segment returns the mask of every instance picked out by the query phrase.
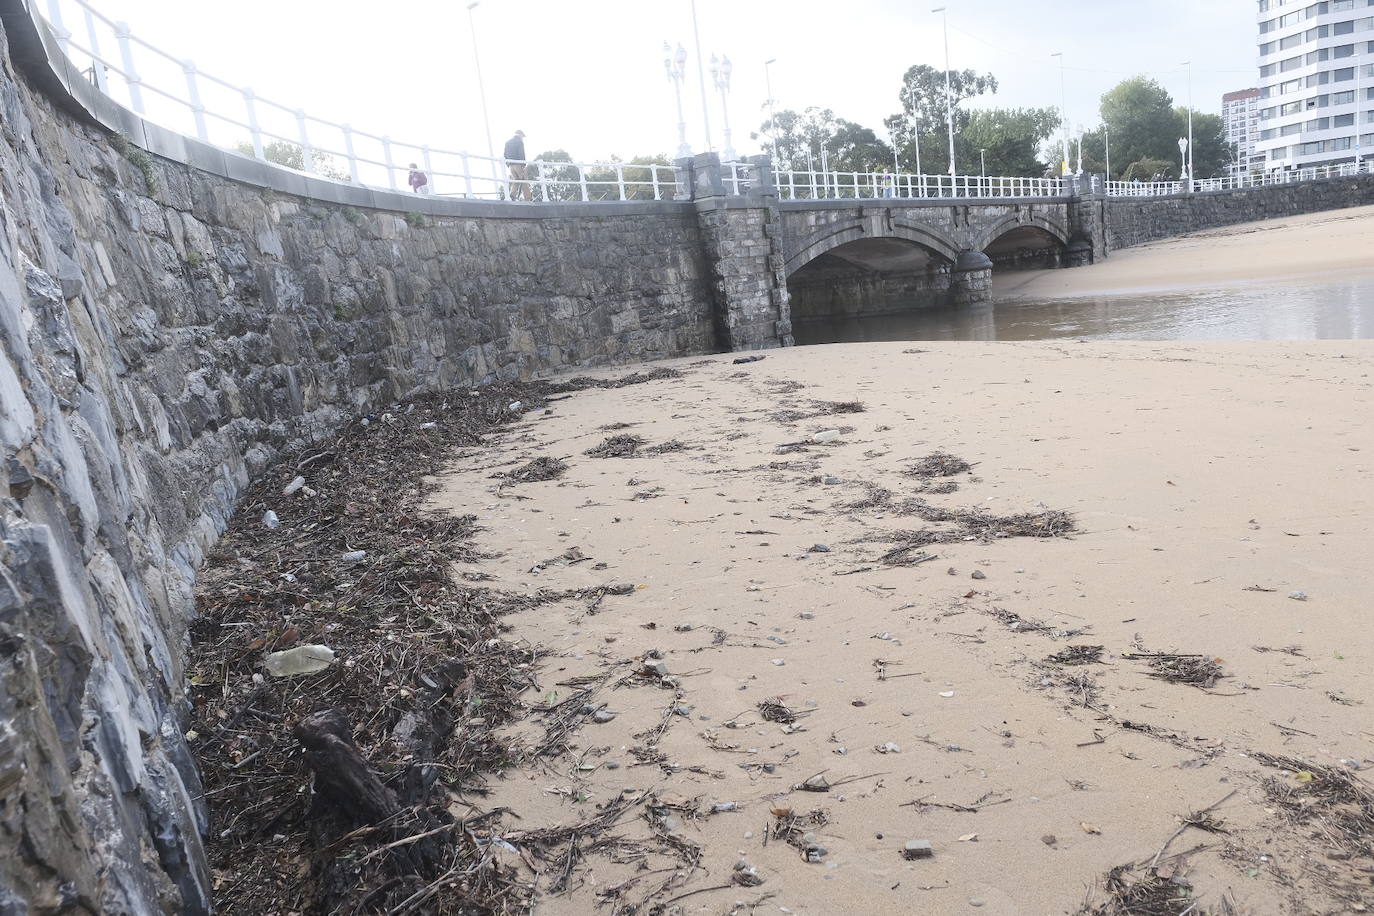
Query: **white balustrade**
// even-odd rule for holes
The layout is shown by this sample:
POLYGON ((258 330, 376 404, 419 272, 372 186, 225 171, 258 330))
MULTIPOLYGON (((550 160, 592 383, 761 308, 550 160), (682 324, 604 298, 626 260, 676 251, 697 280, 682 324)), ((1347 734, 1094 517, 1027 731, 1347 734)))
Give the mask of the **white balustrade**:
MULTIPOLYGON (((301 171, 334 179, 343 174, 337 159, 347 162, 347 180, 355 184, 398 190, 399 173, 409 168, 396 162, 395 146, 409 152, 405 163, 421 158, 430 183, 425 191, 442 196, 496 199, 511 197, 506 160, 397 141, 318 118, 201 71, 191 61, 179 59, 136 37, 126 23, 109 19, 89 0, 46 0, 47 18, 61 50, 84 70, 102 93, 112 95, 111 81, 121 84, 132 110, 167 127, 214 143, 209 118, 218 133, 229 130, 220 145, 232 149, 246 137, 255 157, 265 161, 281 146, 299 149, 301 171), (242 98, 244 120, 228 114, 213 99, 226 91, 233 110, 235 96, 242 98), (64 24, 79 14, 87 27, 84 48, 64 24), (108 59, 100 49, 112 41, 118 50, 118 62, 108 59), (449 179, 444 187, 463 189, 446 195, 440 192, 439 179, 449 179), (155 96, 150 112, 144 89, 155 96), (168 65, 181 70, 180 81, 168 65), (148 67, 139 69, 137 55, 148 67)), ((788 168, 777 171, 772 184, 783 200, 1055 198, 1069 193, 1064 179, 800 170, 788 168)), ((669 200, 683 196, 672 165, 613 162, 541 162, 525 162, 538 201, 669 200)), ((1224 191, 1370 173, 1368 162, 1344 164, 1193 181, 1195 192, 1224 191)), ((1184 193, 1184 182, 1093 182, 1110 197, 1153 197, 1184 193)), ((722 165, 722 180, 727 194, 746 195, 756 182, 749 164, 731 161, 722 165)))

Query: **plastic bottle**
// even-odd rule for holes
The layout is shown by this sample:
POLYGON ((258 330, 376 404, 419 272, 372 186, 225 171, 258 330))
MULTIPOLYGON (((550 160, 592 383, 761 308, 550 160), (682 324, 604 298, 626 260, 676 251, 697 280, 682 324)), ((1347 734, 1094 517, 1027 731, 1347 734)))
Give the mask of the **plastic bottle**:
POLYGON ((304 645, 287 650, 271 653, 265 658, 264 667, 267 673, 275 677, 288 677, 319 672, 329 667, 335 659, 335 653, 329 647, 322 645, 304 645))
POLYGON ((812 435, 812 441, 818 443, 827 443, 841 439, 841 432, 838 430, 826 430, 812 435))

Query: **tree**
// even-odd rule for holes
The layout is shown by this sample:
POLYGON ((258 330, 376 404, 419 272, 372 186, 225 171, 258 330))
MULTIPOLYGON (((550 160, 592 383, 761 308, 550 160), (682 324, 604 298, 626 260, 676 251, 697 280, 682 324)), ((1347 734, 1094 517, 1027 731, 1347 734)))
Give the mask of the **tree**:
MULTIPOLYGON (((806 168, 809 159, 812 168, 820 168, 823 149, 830 171, 855 172, 873 172, 889 168, 892 160, 892 149, 871 129, 836 116, 832 110, 812 107, 801 113, 790 110, 778 112, 776 116, 776 141, 779 158, 785 167, 806 168)), ((771 137, 773 120, 769 119, 762 124, 760 130, 752 134, 752 138, 771 137)))
MULTIPOLYGON (((671 164, 664 154, 648 156, 637 156, 624 163, 616 156, 612 156, 610 166, 590 169, 588 173, 588 181, 597 183, 589 188, 589 195, 592 199, 615 200, 620 199, 620 185, 623 180, 626 200, 655 200, 654 176, 655 170, 644 166, 667 166, 671 164), (620 164, 619 173, 615 167, 620 164)), ((662 199, 672 199, 675 193, 670 172, 664 169, 658 169, 659 193, 662 199)))
MULTIPOLYGON (((547 201, 573 201, 581 199, 580 175, 576 165, 562 165, 558 163, 572 163, 572 158, 566 150, 558 149, 543 152, 532 159, 527 171, 534 196, 547 201)), ((605 190, 603 186, 589 186, 589 195, 595 198, 605 190)))
MULTIPOLYGON (((997 90, 998 82, 992 74, 980 74, 973 70, 949 71, 949 89, 946 91, 946 72, 926 65, 914 65, 905 73, 899 95, 901 112, 884 120, 889 134, 895 138, 903 157, 914 164, 916 142, 919 141, 922 170, 928 174, 948 173, 949 169, 948 128, 952 101, 954 129, 956 136, 956 156, 963 172, 968 172, 970 144, 959 144, 959 138, 968 128, 972 115, 960 106, 966 101, 997 90)), ((972 154, 976 158, 978 147, 972 146, 972 154)))
MULTIPOLYGON (((1102 97, 1100 113, 1110 131, 1111 159, 1114 167, 1109 178, 1126 178, 1126 171, 1134 165, 1144 163, 1127 181, 1139 177, 1145 181, 1155 173, 1140 176, 1150 165, 1161 162, 1171 164, 1165 171, 1176 178, 1180 172, 1181 157, 1177 141, 1188 136, 1186 107, 1176 107, 1167 91, 1155 81, 1144 77, 1134 77, 1120 83, 1102 97)), ((1206 178, 1222 173, 1233 157, 1225 139, 1224 124, 1219 116, 1193 110, 1193 155, 1195 178, 1206 178)), ((1106 145, 1103 129, 1099 128, 1084 136, 1085 167, 1090 160, 1096 167, 1105 171, 1106 145)))
MULTIPOLYGON (((1171 96, 1158 82, 1142 76, 1138 76, 1123 81, 1103 95, 1099 114, 1111 133, 1112 159, 1124 165, 1145 159, 1177 161, 1178 119, 1171 96)), ((1085 138, 1085 154, 1090 154, 1096 159, 1105 158, 1105 146, 1100 130, 1085 138)))
POLYGON ((964 129, 956 138, 956 153, 962 147, 962 158, 969 166, 962 170, 969 174, 980 167, 980 150, 986 150, 986 174, 991 176, 1038 177, 1044 174, 1047 167, 1041 150, 1062 122, 1055 108, 1030 108, 1026 109, 991 109, 972 112, 964 129))
MULTIPOLYGON (((1193 144, 1192 151, 1193 165, 1196 178, 1208 178, 1223 175, 1233 160, 1233 151, 1226 139, 1224 122, 1219 115, 1193 110, 1193 144)), ((1181 107, 1175 111, 1179 137, 1187 137, 1187 108, 1181 107)))
MULTIPOLYGON (((273 140, 264 144, 263 150, 265 159, 270 162, 299 171, 305 171, 304 154, 302 145, 281 140, 273 140)), ((351 175, 339 165, 333 156, 317 151, 312 151, 313 174, 340 181, 351 182, 351 175)), ((236 152, 254 158, 256 153, 252 142, 241 141, 234 146, 236 152)))

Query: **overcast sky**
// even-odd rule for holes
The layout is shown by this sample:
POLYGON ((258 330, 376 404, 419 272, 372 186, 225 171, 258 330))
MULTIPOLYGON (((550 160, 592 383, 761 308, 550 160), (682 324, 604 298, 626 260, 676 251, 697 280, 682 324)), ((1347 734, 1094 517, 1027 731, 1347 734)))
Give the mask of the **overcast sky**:
MULTIPOLYGON (((464 0, 237 0, 232 5, 201 0, 90 0, 111 18, 127 20, 134 33, 217 76, 316 115, 416 143, 481 152, 487 147, 464 0)), ((682 42, 692 56, 684 92, 690 141, 696 152, 706 147, 689 0, 483 0, 474 12, 496 150, 517 127, 528 133, 529 154, 561 146, 581 160, 674 151, 677 116, 662 61, 663 41, 682 42)), ((1254 0, 948 0, 951 66, 991 71, 1002 89, 982 105, 1058 106, 1061 75, 1053 51, 1065 52, 1069 121, 1094 126, 1100 94, 1125 77, 1144 73, 1160 80, 1181 104, 1188 94, 1183 60, 1193 60, 1193 103, 1201 110, 1219 111, 1221 94, 1256 83, 1257 9, 1254 0)), ((780 109, 817 105, 874 128, 894 110, 902 72, 916 62, 944 66, 940 21, 929 0, 847 0, 841 3, 696 0, 703 55, 728 54, 735 66, 730 112, 740 153, 758 150, 747 136, 765 117, 764 61, 774 57, 774 93, 780 109)), ((706 75, 715 148, 723 146, 721 106, 706 75)), ((207 105, 229 105, 237 117, 242 102, 207 93, 207 105)), ((82 37, 80 19, 69 11, 67 26, 82 37)), ((184 92, 179 72, 166 77, 184 92)))

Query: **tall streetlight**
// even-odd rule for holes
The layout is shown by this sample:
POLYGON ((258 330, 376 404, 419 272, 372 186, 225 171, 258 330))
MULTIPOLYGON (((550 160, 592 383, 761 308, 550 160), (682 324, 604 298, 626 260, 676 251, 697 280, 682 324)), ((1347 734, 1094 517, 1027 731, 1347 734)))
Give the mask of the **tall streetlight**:
POLYGON ((721 96, 724 118, 724 126, 725 148, 722 154, 724 161, 733 162, 738 158, 733 146, 728 109, 728 96, 733 68, 732 64, 728 57, 717 58, 714 53, 711 58, 711 74, 713 82, 721 96))
POLYGON ((1083 141, 1085 132, 1083 125, 1079 124, 1076 129, 1077 139, 1077 161, 1076 174, 1080 176, 1083 174, 1083 141))
POLYGON ((911 130, 913 144, 915 148, 916 171, 917 177, 922 175, 921 155, 919 135, 921 120, 920 115, 915 107, 913 91, 912 87, 908 87, 908 107, 911 112, 909 125, 911 130))
POLYGON ((691 9, 699 77, 706 146, 708 152, 713 149, 712 133, 710 125, 708 97, 705 74, 696 9, 696 0, 691 0, 691 9))
POLYGON ((986 177, 986 148, 980 148, 981 177, 986 177))
POLYGON ((1188 167, 1188 160, 1190 144, 1188 138, 1179 138, 1178 145, 1180 151, 1181 161, 1181 172, 1186 172, 1188 167))
POLYGON ((494 147, 482 72, 477 38, 475 30, 475 19, 473 10, 480 4, 480 0, 472 0, 467 6, 468 11, 474 58, 485 127, 488 151, 494 181, 499 181, 494 151, 494 147))
POLYGON ((1067 101, 1065 69, 1063 52, 1055 52, 1050 56, 1059 58, 1061 75, 1061 121, 1063 128, 1063 154, 1061 170, 1061 175, 1067 175, 1069 170, 1070 150, 1069 125, 1067 117, 1067 101))
POLYGON ((774 58, 765 61, 765 73, 770 119, 770 138, 773 149, 773 161, 775 170, 781 170, 781 164, 778 151, 775 101, 771 84, 771 66, 776 63, 778 59, 774 58))
POLYGON ((945 7, 934 8, 931 13, 942 13, 946 67, 945 71, 947 114, 949 141, 949 175, 956 176, 954 129, 953 106, 947 19, 947 11, 945 7))
POLYGON ((1106 171, 1106 181, 1112 181, 1112 175, 1110 161, 1110 133, 1109 126, 1104 122, 1103 127, 1105 143, 1106 171))
POLYGON ((663 45, 665 70, 669 81, 674 85, 679 121, 679 147, 677 153, 679 159, 690 158, 692 154, 687 138, 685 117, 682 100, 682 85, 685 75, 687 53, 681 44, 677 45, 676 52, 666 40, 663 45))
POLYGON ((1191 60, 1182 63, 1187 67, 1188 81, 1188 104, 1187 167, 1187 176, 1191 187, 1191 183, 1194 178, 1194 165, 1193 152, 1194 146, 1193 123, 1193 102, 1192 93, 1191 60))

